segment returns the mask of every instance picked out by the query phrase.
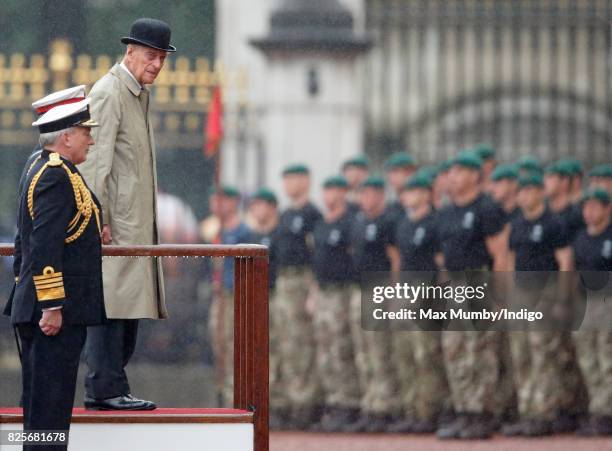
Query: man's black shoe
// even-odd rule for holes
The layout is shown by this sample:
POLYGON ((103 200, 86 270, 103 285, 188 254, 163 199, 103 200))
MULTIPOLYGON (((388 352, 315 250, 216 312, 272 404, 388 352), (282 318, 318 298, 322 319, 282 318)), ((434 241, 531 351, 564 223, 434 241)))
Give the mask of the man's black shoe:
POLYGON ((145 411, 153 410, 157 408, 156 404, 152 401, 148 401, 135 398, 130 394, 106 399, 97 399, 86 397, 84 401, 85 410, 102 410, 109 411, 113 410, 134 411, 144 410, 145 411))

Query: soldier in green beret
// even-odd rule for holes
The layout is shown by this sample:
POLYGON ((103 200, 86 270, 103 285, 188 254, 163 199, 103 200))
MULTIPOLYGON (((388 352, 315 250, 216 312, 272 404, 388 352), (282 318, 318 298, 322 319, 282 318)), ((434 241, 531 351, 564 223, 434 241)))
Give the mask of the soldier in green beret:
POLYGON ((572 204, 572 180, 575 170, 571 162, 564 160, 560 160, 546 167, 544 182, 546 193, 551 210, 556 214, 560 216, 565 223, 570 235, 570 243, 577 233, 584 225, 579 205, 572 204))
MULTIPOLYGON (((499 205, 483 192, 481 180, 481 160, 474 152, 462 152, 456 158, 450 171, 450 191, 452 204, 438 212, 438 233, 444 267, 451 272, 474 271, 507 270, 508 240, 509 229, 505 214, 499 205)), ((498 353, 500 338, 496 331, 442 331, 442 346, 453 405, 457 417, 454 421, 439 428, 436 435, 443 439, 481 439, 490 438, 494 430, 493 415, 500 410, 497 393, 499 381, 500 359, 498 353)), ((462 282, 451 280, 453 284, 462 282)))
POLYGON ((599 187, 604 189, 612 194, 612 164, 602 164, 593 168, 588 174, 589 178, 589 188, 595 188, 599 187))
MULTIPOLYGON (((441 333, 437 331, 406 331, 402 330, 392 333, 393 359, 396 366, 401 390, 400 395, 403 405, 403 418, 389 427, 389 432, 412 433, 431 433, 436 431, 438 423, 445 411, 450 409, 450 395, 443 362, 439 357, 442 353, 441 342, 441 333)), ((433 207, 432 184, 431 174, 421 169, 407 181, 400 197, 403 206, 408 213, 401 218, 396 229, 396 240, 401 258, 401 270, 413 272, 415 278, 410 282, 418 286, 421 282, 429 284, 437 272, 436 255, 439 251, 436 215, 433 207)))
POLYGON ((568 170, 570 174, 570 196, 572 204, 578 204, 581 199, 583 188, 582 189, 583 168, 582 163, 578 160, 574 158, 565 158, 558 161, 558 164, 564 165, 568 170))
POLYGON ((271 430, 279 430, 285 428, 287 418, 291 409, 290 401, 287 395, 287 382, 281 371, 281 362, 280 345, 282 338, 282 324, 278 315, 276 288, 276 280, 278 269, 275 248, 275 236, 277 232, 279 218, 277 197, 273 191, 263 186, 252 194, 248 209, 248 222, 252 231, 250 242, 267 246, 269 250, 269 354, 270 416, 269 422, 271 430))
POLYGON ((538 159, 530 155, 527 155, 520 158, 517 163, 518 168, 520 177, 526 175, 530 173, 536 172, 541 174, 543 171, 542 167, 538 159))
POLYGON ((324 393, 326 412, 319 426, 320 430, 328 432, 338 432, 358 419, 360 400, 360 387, 354 355, 350 316, 351 299, 356 279, 355 272, 350 252, 353 215, 348 209, 347 196, 349 185, 343 175, 326 178, 323 185, 324 218, 315 225, 314 240, 313 269, 318 286, 313 311, 315 339, 317 348, 316 373, 321 382, 324 393))
POLYGON ((407 180, 415 173, 418 168, 414 159, 408 152, 397 152, 390 156, 385 163, 386 178, 393 192, 395 199, 387 205, 386 212, 395 224, 404 214, 404 210, 399 200, 399 196, 402 189, 407 180))
MULTIPOLYGON (((218 384, 223 404, 227 406, 231 405, 233 401, 233 321, 234 317, 233 298, 234 281, 233 272, 233 260, 226 259, 222 262, 214 262, 213 264, 222 263, 218 269, 221 278, 213 277, 213 297, 209 317, 209 326, 213 342, 213 348, 217 370, 218 384)), ((235 187, 228 185, 223 185, 216 189, 211 191, 219 224, 218 235, 212 239, 213 243, 233 245, 250 242, 251 232, 247 225, 242 221, 239 208, 241 198, 240 193, 235 187)))
POLYGON ((506 213, 510 216, 509 221, 518 213, 517 199, 518 189, 518 170, 516 166, 511 164, 500 164, 495 168, 490 177, 491 183, 491 188, 490 192, 494 200, 500 204, 506 213))
MULTIPOLYGON (((401 411, 401 400, 397 396, 398 386, 397 375, 388 354, 391 344, 390 331, 366 331, 361 326, 361 293, 359 289, 355 289, 351 304, 351 321, 359 380, 362 388, 362 396, 360 401, 361 419, 345 428, 347 432, 365 431, 370 432, 385 432, 390 424, 398 419, 401 411)), ((362 273, 379 271, 384 272, 399 271, 400 263, 399 253, 395 245, 395 224, 385 212, 385 180, 378 176, 371 176, 363 182, 360 192, 360 212, 354 217, 351 233, 351 241, 353 252, 353 262, 357 277, 361 277, 362 273)))
POLYGON ((438 210, 450 204, 449 191, 449 172, 453 162, 453 159, 447 159, 447 160, 439 164, 438 169, 433 186, 433 205, 438 210))
MULTIPOLYGON (((605 326, 601 330, 580 330, 574 333, 579 362, 589 394, 588 420, 577 430, 578 435, 593 436, 612 436, 612 333, 605 326)), ((605 281, 612 272, 612 205, 610 192, 602 188, 597 187, 588 190, 583 197, 582 211, 586 226, 576 237, 573 246, 577 271, 589 272, 584 277, 593 280, 596 272, 600 272, 605 281)))
MULTIPOLYGON (((544 178, 544 185, 548 203, 551 212, 557 215, 563 222, 568 234, 570 244, 573 242, 578 233, 584 226, 584 221, 582 216, 580 204, 572 202, 572 178, 576 170, 574 163, 566 159, 554 162, 546 168, 544 178)), ((563 332, 563 352, 562 357, 567 357, 566 368, 560 376, 565 388, 564 406, 558 417, 553 424, 554 432, 567 432, 575 430, 579 416, 583 415, 587 407, 588 401, 587 389, 585 385, 576 360, 574 345, 569 332, 563 332)))
POLYGON ((342 166, 342 173, 348 183, 349 189, 347 197, 349 209, 352 213, 356 213, 359 209, 358 202, 358 193, 360 186, 367 177, 368 177, 370 164, 368 158, 364 155, 358 155, 345 161, 342 166))
POLYGON ((489 193, 491 189, 491 175, 497 165, 496 156, 496 152, 494 148, 491 144, 485 143, 480 143, 475 146, 474 151, 480 158, 482 162, 482 166, 481 168, 482 174, 482 178, 484 185, 484 190, 489 193))
POLYGON ((310 200, 310 169, 302 164, 293 164, 283 170, 283 185, 291 205, 281 213, 277 230, 275 248, 278 264, 277 293, 276 304, 283 329, 281 334, 284 338, 280 345, 281 371, 287 382, 287 394, 292 404, 292 411, 288 418, 288 426, 297 429, 306 429, 319 421, 322 413, 322 394, 320 380, 312 371, 316 363, 316 350, 312 318, 310 314, 305 313, 308 301, 313 295, 314 282, 312 273, 313 233, 315 226, 323 216, 310 200))
MULTIPOLYGON (((513 270, 522 272, 515 276, 517 283, 516 298, 511 300, 513 306, 531 309, 538 305, 548 307, 556 302, 562 288, 561 284, 548 284, 541 290, 535 290, 524 272, 535 271, 539 272, 572 271, 572 254, 568 233, 559 217, 550 211, 545 202, 544 185, 541 174, 533 173, 520 178, 518 200, 521 212, 511 222, 510 247, 513 270)), ((518 410, 520 419, 517 423, 504 425, 502 432, 506 435, 540 436, 552 434, 565 403, 565 389, 561 377, 564 371, 563 364, 569 359, 561 331, 528 330, 510 332, 514 379, 518 397, 518 410)))

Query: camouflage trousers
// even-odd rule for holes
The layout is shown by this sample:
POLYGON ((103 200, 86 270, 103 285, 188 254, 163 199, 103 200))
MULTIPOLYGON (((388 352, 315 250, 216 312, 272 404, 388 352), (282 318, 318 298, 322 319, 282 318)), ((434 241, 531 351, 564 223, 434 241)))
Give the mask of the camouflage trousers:
POLYGON ((436 420, 439 415, 450 406, 448 384, 442 359, 441 332, 437 331, 422 331, 394 331, 392 336, 393 352, 393 357, 398 377, 404 416, 427 420, 436 420))
MULTIPOLYGON (((499 395, 497 391, 499 386, 501 361, 499 356, 500 332, 494 331, 470 330, 446 331, 442 331, 442 347, 446 371, 454 410, 459 413, 497 414, 499 410, 499 395)), ((481 273, 471 273, 469 284, 473 285, 480 278, 486 278, 487 274, 486 267, 481 273)), ((458 287, 465 285, 467 281, 461 276, 451 275, 451 282, 453 286, 458 287)))
POLYGON ((352 339, 351 336, 350 307, 352 291, 351 286, 347 284, 334 284, 319 288, 314 313, 314 330, 317 352, 317 369, 324 393, 325 402, 326 406, 349 408, 359 408, 360 392, 352 339))
POLYGON ((232 407, 234 395, 233 387, 234 357, 234 333, 233 329, 234 317, 234 311, 233 292, 223 288, 218 295, 214 296, 212 302, 209 313, 209 329, 211 336, 215 361, 215 377, 218 389, 221 395, 223 407, 232 407))
MULTIPOLYGON (((578 397, 581 391, 582 381, 576 366, 574 349, 568 338, 568 333, 560 330, 529 330, 509 332, 514 383, 517 391, 518 410, 521 417, 546 420, 552 420, 561 412, 575 413, 577 409, 578 397)), ((528 309, 538 305, 553 305, 557 295, 557 286, 547 286, 536 292, 518 289, 517 294, 528 309)))
POLYGON ((517 391, 519 416, 526 418, 548 420, 554 419, 560 411, 563 404, 564 388, 562 373, 563 369, 563 363, 568 357, 563 355, 563 348, 561 332, 557 331, 513 331, 509 333, 513 360, 514 381, 517 391))
POLYGON ((351 330, 355 351, 355 360, 359 378, 359 382, 362 395, 360 405, 363 412, 374 414, 400 415, 402 409, 402 400, 399 395, 399 386, 395 370, 390 353, 392 346, 392 336, 390 331, 366 331, 361 326, 361 290, 355 286, 351 300, 351 330))
POLYGON ((282 375, 280 346, 282 339, 282 324, 277 306, 278 302, 277 295, 275 290, 270 290, 269 299, 269 375, 270 397, 270 410, 275 411, 287 409, 290 405, 288 394, 286 378, 282 375))
POLYGON ((467 413, 485 413, 494 414, 499 411, 498 398, 495 391, 498 389, 500 364, 498 353, 500 339, 498 331, 485 331, 470 330, 466 331, 442 331, 442 346, 445 364, 453 406, 456 412, 467 413))
POLYGON ((285 388, 292 407, 298 409, 310 409, 322 404, 322 394, 320 382, 317 377, 316 366, 316 349, 312 316, 307 311, 306 305, 313 280, 311 269, 305 267, 289 267, 280 269, 276 287, 277 292, 275 309, 278 313, 278 335, 283 338, 279 342, 280 371, 285 379, 285 388))
POLYGON ((589 398, 589 413, 592 415, 612 415, 612 332, 608 331, 579 331, 574 333, 578 360, 588 390, 589 398))

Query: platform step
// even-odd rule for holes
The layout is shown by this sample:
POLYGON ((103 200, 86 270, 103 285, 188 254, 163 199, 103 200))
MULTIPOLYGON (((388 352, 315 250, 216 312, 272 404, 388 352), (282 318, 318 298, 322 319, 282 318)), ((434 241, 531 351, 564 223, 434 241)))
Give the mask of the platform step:
MULTIPOLYGON (((151 411, 91 411, 78 408, 73 410, 69 451, 101 451, 105 450, 122 451, 144 450, 151 451, 178 449, 189 451, 200 451, 214 449, 233 451, 253 451, 253 413, 244 410, 212 408, 189 409, 161 408, 151 411)), ((21 430, 23 419, 22 408, 0 408, 0 430, 21 430)), ((21 449, 16 446, 6 446, 6 450, 21 449)))

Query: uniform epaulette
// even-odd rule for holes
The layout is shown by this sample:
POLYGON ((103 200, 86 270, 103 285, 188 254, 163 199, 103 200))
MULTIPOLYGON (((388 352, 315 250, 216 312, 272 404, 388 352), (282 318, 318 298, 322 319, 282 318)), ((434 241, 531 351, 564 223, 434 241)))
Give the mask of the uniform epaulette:
POLYGON ((50 152, 48 165, 52 167, 57 167, 62 166, 63 163, 61 159, 59 154, 55 152, 52 153, 51 154, 50 152))

